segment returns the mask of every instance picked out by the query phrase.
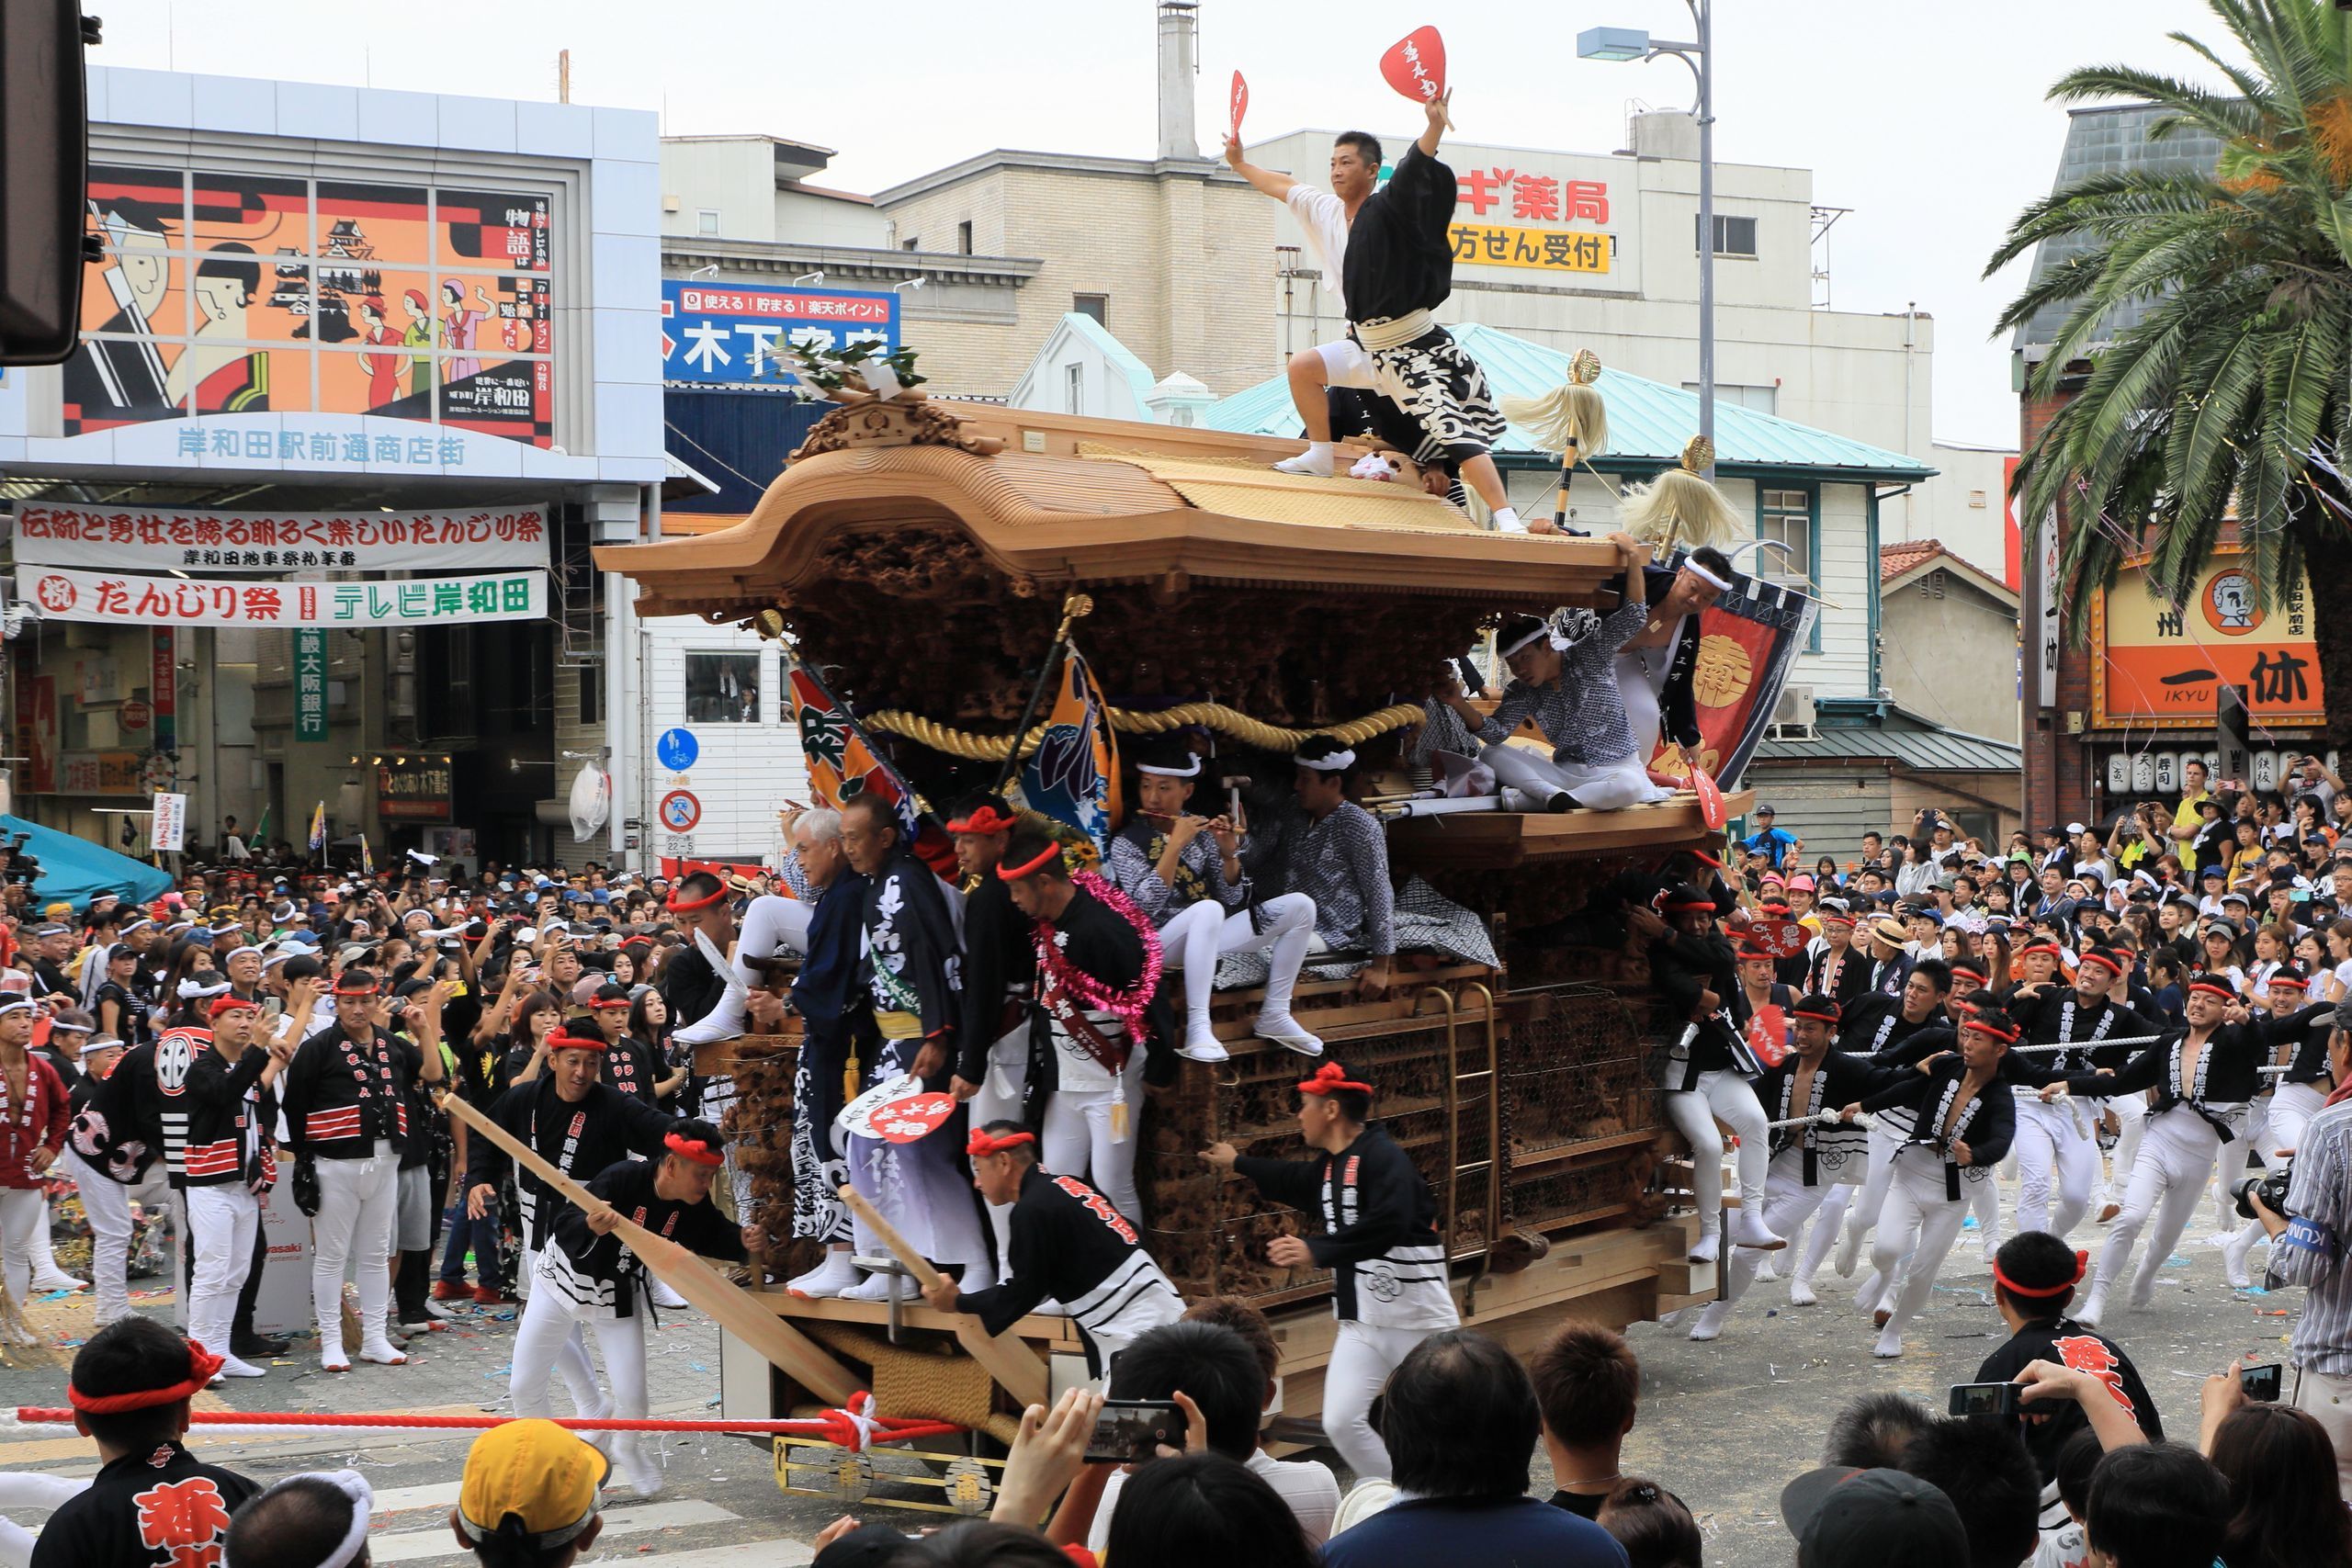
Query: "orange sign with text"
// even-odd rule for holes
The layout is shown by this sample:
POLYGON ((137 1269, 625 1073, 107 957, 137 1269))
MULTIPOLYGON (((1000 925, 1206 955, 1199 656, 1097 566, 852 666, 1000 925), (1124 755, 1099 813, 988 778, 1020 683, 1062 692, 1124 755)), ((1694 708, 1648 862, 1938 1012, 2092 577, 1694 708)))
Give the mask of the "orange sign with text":
POLYGON ((2241 547, 2226 544, 2207 561, 2187 603, 2177 607, 2151 592, 2139 558, 2126 562, 2111 586, 2093 595, 2091 617, 2093 726, 2205 729, 2214 725, 2219 688, 2225 683, 2241 687, 2256 723, 2301 726, 2324 724, 2325 716, 2307 581, 2299 576, 2280 599, 2265 607, 2247 571, 2241 547))

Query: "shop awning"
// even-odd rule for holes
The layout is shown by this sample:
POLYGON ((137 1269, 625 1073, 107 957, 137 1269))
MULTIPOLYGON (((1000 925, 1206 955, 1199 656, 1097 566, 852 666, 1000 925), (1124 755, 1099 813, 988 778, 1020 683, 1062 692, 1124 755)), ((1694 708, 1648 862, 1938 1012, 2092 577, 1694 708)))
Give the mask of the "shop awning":
POLYGON ((173 887, 175 879, 164 871, 76 837, 11 816, 0 815, 0 832, 30 835, 25 850, 38 859, 41 871, 34 885, 35 905, 62 901, 80 910, 96 896, 112 892, 130 901, 145 903, 173 887))

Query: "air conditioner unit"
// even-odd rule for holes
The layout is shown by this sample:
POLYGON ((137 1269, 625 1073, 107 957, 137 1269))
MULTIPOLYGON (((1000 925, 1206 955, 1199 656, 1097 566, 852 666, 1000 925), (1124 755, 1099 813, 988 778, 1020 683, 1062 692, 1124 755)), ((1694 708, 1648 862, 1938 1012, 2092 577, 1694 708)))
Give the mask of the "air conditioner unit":
POLYGON ((1767 732, 1768 738, 1786 739, 1814 739, 1815 735, 1815 691, 1813 686, 1791 684, 1783 687, 1779 694, 1767 732))

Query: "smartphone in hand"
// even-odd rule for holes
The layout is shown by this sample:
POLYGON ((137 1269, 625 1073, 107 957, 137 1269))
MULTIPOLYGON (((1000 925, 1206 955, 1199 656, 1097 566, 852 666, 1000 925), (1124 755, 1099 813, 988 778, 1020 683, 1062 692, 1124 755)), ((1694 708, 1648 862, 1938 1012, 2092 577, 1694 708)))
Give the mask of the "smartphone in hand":
POLYGON ((1952 1385, 1950 1390, 1949 1414, 1954 1416, 2014 1416, 2018 1413, 2020 1386, 2014 1382, 1999 1382, 1952 1385))
POLYGON ((2278 1362, 2242 1369, 2241 1382, 2245 1395, 2249 1401, 2260 1403, 2274 1403, 2280 1397, 2283 1366, 2278 1362))
POLYGON ((1100 1413, 1083 1457, 1087 1463, 1131 1463, 1152 1459, 1159 1445, 1182 1449, 1186 1438, 1186 1419, 1173 1402, 1107 1400, 1100 1413))

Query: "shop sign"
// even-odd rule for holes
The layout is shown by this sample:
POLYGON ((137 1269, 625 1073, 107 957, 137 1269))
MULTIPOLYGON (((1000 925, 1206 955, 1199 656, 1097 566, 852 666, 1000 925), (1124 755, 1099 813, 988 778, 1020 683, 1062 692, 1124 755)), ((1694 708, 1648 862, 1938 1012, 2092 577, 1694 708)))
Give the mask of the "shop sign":
POLYGON ((529 507, 485 508, 447 512, 222 512, 180 509, 86 507, 28 503, 18 507, 15 555, 19 563, 157 571, 200 570, 290 571, 306 570, 375 570, 528 567, 547 563, 548 522, 544 509, 529 507))
POLYGON ((415 758, 404 762, 385 762, 377 764, 377 805, 379 817, 387 821, 447 821, 451 816, 451 765, 446 758, 415 758))
POLYGON ((2221 684, 2236 685, 2245 693, 2251 720, 2262 727, 2324 726, 2326 708, 2317 658, 2308 580, 2299 574, 2279 599, 2265 607, 2239 545, 2220 546, 2201 568, 2187 602, 2177 607, 2150 591, 2143 557, 2125 560, 2111 585, 2093 594, 2090 625, 2093 726, 2211 729, 2221 684))
POLYGON ((379 582, 294 582, 130 576, 71 569, 19 566, 16 591, 45 620, 261 628, 449 625, 487 621, 544 618, 547 613, 547 572, 536 570, 481 576, 379 582))
POLYGON ((1577 234, 1564 231, 1456 222, 1449 228, 1449 241, 1454 260, 1461 264, 1503 266, 1567 273, 1605 274, 1611 270, 1612 242, 1608 234, 1577 234))
POLYGON ((899 300, 896 293, 782 288, 708 287, 691 282, 663 281, 661 305, 664 380, 687 382, 786 385, 772 353, 780 342, 831 350, 871 340, 888 353, 899 347, 899 300))
POLYGON ((170 627, 155 627, 151 632, 151 667, 148 684, 153 708, 155 741, 158 749, 170 749, 176 741, 176 633, 170 627))
POLYGON ((57 771, 57 792, 71 795, 137 795, 151 793, 142 755, 136 750, 71 750, 60 755, 57 771))
POLYGON ((328 662, 325 646, 325 631, 321 628, 301 628, 295 633, 293 670, 295 721, 295 739, 299 741, 323 741, 327 736, 327 697, 328 662))

